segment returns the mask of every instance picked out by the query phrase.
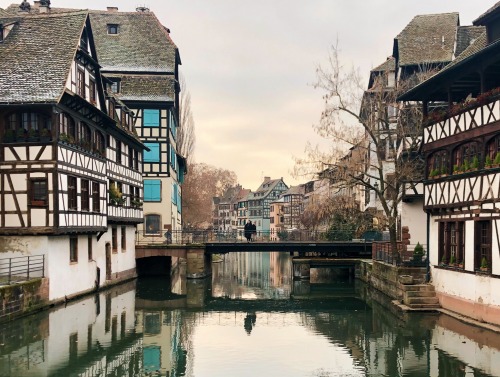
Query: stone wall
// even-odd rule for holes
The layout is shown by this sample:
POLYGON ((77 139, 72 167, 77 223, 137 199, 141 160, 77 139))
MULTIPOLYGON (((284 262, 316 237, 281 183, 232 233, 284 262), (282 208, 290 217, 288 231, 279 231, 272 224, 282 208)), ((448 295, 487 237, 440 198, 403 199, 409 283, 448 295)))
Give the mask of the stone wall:
POLYGON ((371 268, 371 273, 367 273, 368 280, 367 282, 373 287, 394 299, 403 300, 403 291, 400 287, 400 282, 401 276, 411 276, 414 283, 425 283, 426 269, 425 267, 400 267, 389 264, 383 262, 373 261, 371 268))
POLYGON ((6 321, 29 313, 38 310, 42 309, 49 304, 49 278, 39 278, 24 282, 10 285, 0 286, 0 321, 6 321))

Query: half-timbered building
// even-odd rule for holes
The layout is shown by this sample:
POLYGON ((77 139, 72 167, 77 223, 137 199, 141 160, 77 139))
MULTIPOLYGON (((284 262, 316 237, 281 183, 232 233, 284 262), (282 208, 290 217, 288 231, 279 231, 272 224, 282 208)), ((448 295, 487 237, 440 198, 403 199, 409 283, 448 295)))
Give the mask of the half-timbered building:
POLYGON ((423 136, 423 149, 426 160, 426 174, 424 198, 424 208, 428 215, 430 265, 433 283, 443 307, 482 321, 500 324, 500 204, 500 151, 500 2, 477 19, 470 31, 482 33, 461 49, 462 53, 439 73, 401 96, 401 100, 421 100, 426 121, 423 136))
POLYGON ((49 300, 58 300, 135 276, 135 226, 144 220, 140 201, 143 195, 142 172, 142 158, 144 147, 133 129, 133 114, 125 105, 105 92, 95 47, 90 19, 87 11, 51 13, 48 2, 44 2, 45 12, 32 12, 24 6, 0 19, 3 38, 0 45, 0 252, 4 258, 45 254, 45 276, 49 278, 49 300))
POLYGON ((165 235, 181 229, 182 223, 181 210, 181 185, 186 168, 186 161, 177 151, 176 144, 179 115, 179 95, 178 66, 181 62, 178 49, 170 37, 168 29, 163 26, 153 13, 146 8, 138 8, 136 12, 119 12, 117 8, 110 7, 105 11, 92 11, 91 16, 101 70, 110 83, 109 87, 121 101, 134 111, 133 123, 140 138, 149 149, 144 155, 143 165, 144 185, 144 223, 138 226, 138 241, 157 242, 166 242, 165 235))

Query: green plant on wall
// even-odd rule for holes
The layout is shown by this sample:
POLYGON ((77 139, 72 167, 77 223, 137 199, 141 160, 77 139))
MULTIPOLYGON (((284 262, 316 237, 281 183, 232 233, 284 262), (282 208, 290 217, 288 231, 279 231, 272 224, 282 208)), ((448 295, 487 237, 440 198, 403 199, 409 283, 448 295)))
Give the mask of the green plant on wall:
POLYGON ((494 164, 499 165, 500 165, 500 152, 497 152, 497 153, 494 160, 494 164))
POLYGON ((474 169, 478 169, 479 167, 479 158, 476 156, 474 156, 472 160, 471 168, 474 169))
POLYGON ((489 155, 487 155, 485 159, 485 166, 490 167, 492 167, 490 166, 494 163, 493 162, 489 155))

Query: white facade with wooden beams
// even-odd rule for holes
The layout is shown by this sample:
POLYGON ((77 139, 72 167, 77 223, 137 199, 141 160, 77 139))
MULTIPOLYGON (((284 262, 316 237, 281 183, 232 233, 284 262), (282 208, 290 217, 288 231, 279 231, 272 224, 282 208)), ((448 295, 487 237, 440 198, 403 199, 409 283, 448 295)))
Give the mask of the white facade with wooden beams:
POLYGON ((442 307, 481 321, 500 325, 500 200, 500 106, 499 69, 500 57, 499 8, 494 6, 473 23, 482 33, 451 63, 439 73, 401 96, 402 100, 422 100, 426 123, 423 135, 423 150, 426 161, 426 178, 424 182, 424 208, 428 216, 429 260, 432 279, 442 307))
POLYGON ((12 73, 0 77, 0 245, 0 258, 39 255, 45 255, 45 276, 50 279, 49 300, 57 301, 135 276, 135 237, 136 225, 143 221, 142 202, 142 154, 145 147, 134 134, 131 111, 118 100, 106 94, 96 56, 90 20, 87 11, 74 12, 34 15, 21 15, 9 35, 0 46, 0 72, 12 72, 5 69, 14 61, 18 70, 26 73, 26 83, 12 73), (32 70, 36 73, 37 90, 33 90, 32 70), (54 51, 46 55, 45 43, 54 51))

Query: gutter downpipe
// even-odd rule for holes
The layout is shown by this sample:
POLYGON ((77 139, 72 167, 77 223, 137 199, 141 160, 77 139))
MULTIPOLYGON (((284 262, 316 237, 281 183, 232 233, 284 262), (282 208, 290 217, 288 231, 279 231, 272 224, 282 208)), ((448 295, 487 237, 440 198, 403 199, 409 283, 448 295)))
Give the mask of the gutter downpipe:
POLYGON ((429 245, 430 237, 430 214, 431 213, 427 212, 427 225, 426 223, 427 231, 427 249, 426 268, 426 283, 429 283, 430 281, 430 255, 430 243, 429 245))

